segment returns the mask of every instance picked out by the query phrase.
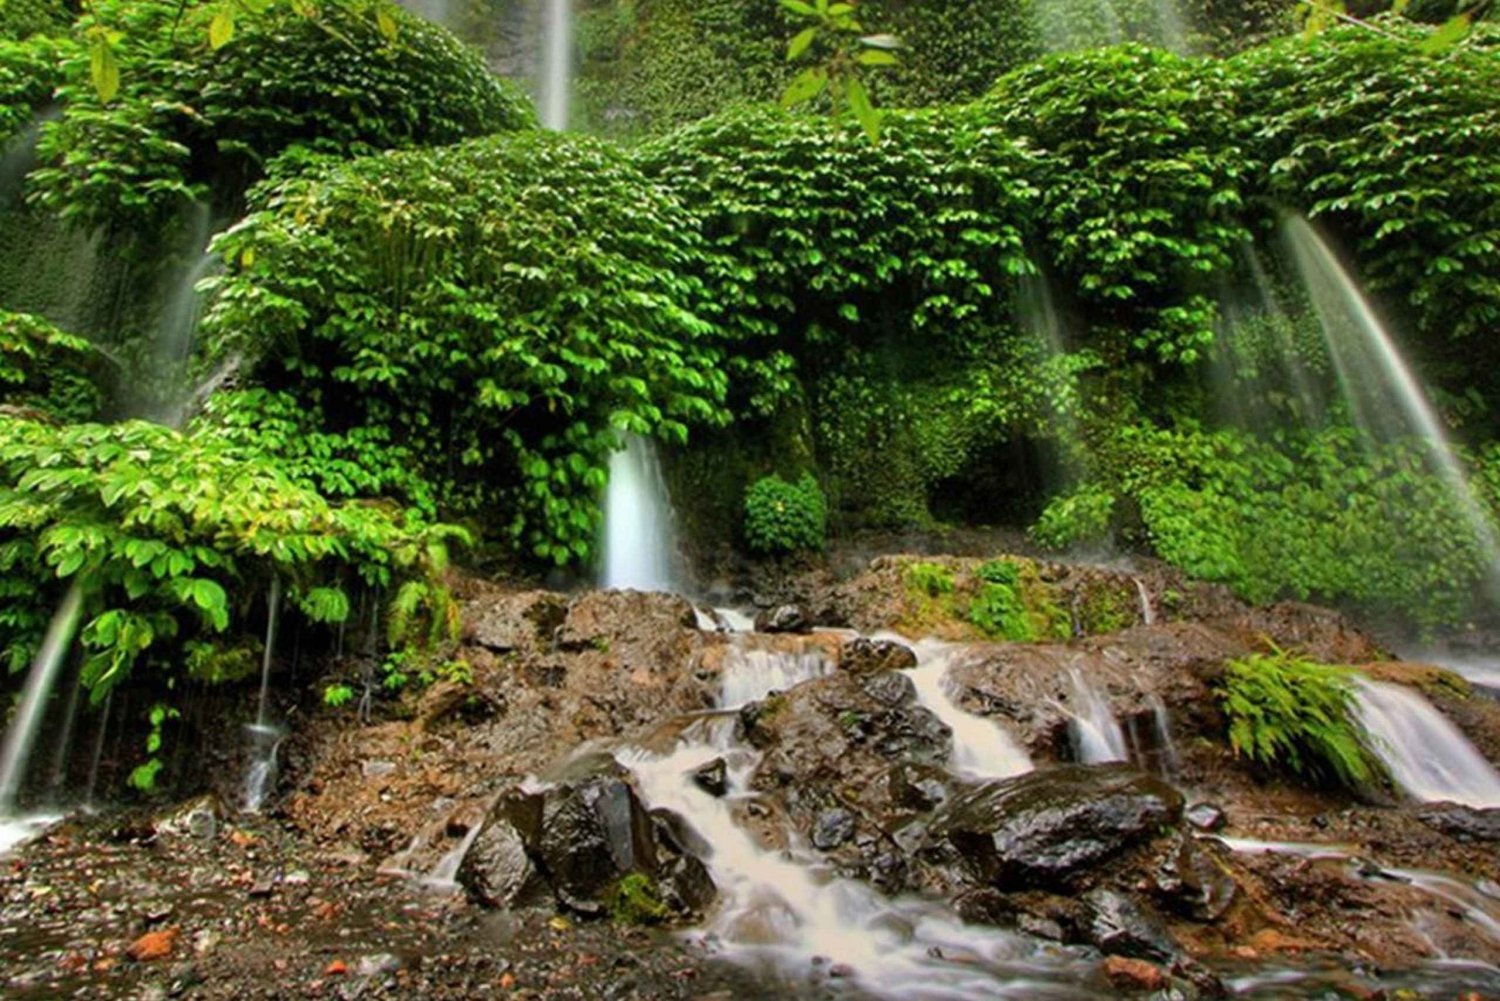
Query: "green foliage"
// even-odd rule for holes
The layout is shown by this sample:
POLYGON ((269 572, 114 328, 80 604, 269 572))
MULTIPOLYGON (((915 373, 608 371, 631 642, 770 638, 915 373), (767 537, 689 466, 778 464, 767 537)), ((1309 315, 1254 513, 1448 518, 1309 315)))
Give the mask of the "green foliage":
POLYGON ((517 549, 555 564, 586 560, 597 537, 597 500, 620 429, 683 441, 691 424, 720 424, 726 387, 718 328, 698 314, 715 309, 701 280, 686 272, 705 254, 694 222, 673 198, 653 188, 613 150, 587 138, 528 133, 334 163, 256 190, 250 216, 215 246, 230 263, 204 325, 221 354, 244 353, 258 382, 322 412, 321 420, 381 447, 385 464, 407 464, 433 485, 435 499, 451 512, 484 515, 517 549))
POLYGON ((424 521, 417 511, 359 502, 336 503, 287 476, 277 462, 219 434, 208 422, 181 433, 146 423, 54 425, 0 414, 0 592, 6 599, 0 619, 0 646, 9 651, 11 671, 28 663, 61 588, 75 582, 86 589, 83 682, 96 702, 142 664, 159 671, 167 683, 184 669, 198 677, 215 673, 208 645, 233 650, 252 599, 263 593, 272 575, 283 581, 294 605, 329 618, 348 606, 346 586, 387 587, 417 578, 431 591, 447 540, 464 538, 458 530, 424 521))
POLYGON ((700 218, 712 252, 706 273, 720 303, 733 305, 722 321, 732 336, 745 342, 730 361, 739 406, 764 415, 793 386, 788 374, 801 368, 812 374, 843 359, 829 344, 863 349, 883 341, 904 340, 913 354, 937 350, 966 359, 983 357, 1010 328, 1009 288, 1015 275, 1029 270, 1017 222, 1032 191, 1021 175, 1028 155, 1006 139, 955 112, 889 113, 878 146, 849 124, 758 108, 728 113, 643 147, 637 161, 700 218))
POLYGON ((0 310, 0 411, 39 414, 51 419, 67 421, 90 420, 98 414, 103 404, 103 397, 93 375, 99 360, 91 345, 83 339, 64 333, 38 317, 0 310))
POLYGON ((1405 302, 1420 329, 1431 337, 1477 338, 1500 323, 1500 159, 1493 154, 1500 140, 1500 63, 1491 52, 1467 49, 1436 58, 1422 51, 1423 29, 1387 24, 1394 37, 1354 27, 1325 31, 1310 42, 1291 40, 1244 54, 1231 65, 1244 94, 1245 116, 1239 132, 1268 166, 1266 194, 1285 204, 1300 206, 1344 236, 1358 252, 1359 269, 1373 287, 1405 302))
POLYGON ((353 699, 354 693, 352 686, 341 683, 336 683, 326 687, 323 694, 323 700, 326 705, 335 708, 341 707, 353 699))
MULTIPOLYGON (((391 42, 365 2, 332 4, 310 17, 281 2, 242 22, 233 43, 215 51, 190 22, 214 16, 220 5, 191 4, 184 10, 169 0, 97 0, 79 32, 108 31, 124 73, 117 95, 105 101, 95 89, 99 48, 74 47, 61 64, 63 115, 45 130, 40 149, 47 164, 33 173, 34 196, 46 207, 87 227, 106 225, 153 230, 171 220, 188 202, 209 199, 234 208, 246 185, 263 174, 269 160, 291 147, 341 154, 368 149, 451 142, 471 136, 530 126, 533 116, 524 97, 489 74, 482 61, 439 27, 392 9, 400 30, 391 42)), ((5 77, 4 50, 0 50, 0 87, 5 77)))
POLYGON ((35 34, 56 35, 64 32, 72 18, 63 0, 0 0, 0 39, 10 39, 23 40, 35 34))
POLYGON ((1368 785, 1382 770, 1368 749, 1369 740, 1353 713, 1353 693, 1350 669, 1324 665, 1281 651, 1268 655, 1258 654, 1228 662, 1220 698, 1229 726, 1229 739, 1235 753, 1269 769, 1285 769, 1305 778, 1336 782, 1352 789, 1368 785))
POLYGON ((800 29, 787 44, 787 60, 792 63, 810 55, 815 63, 793 78, 781 95, 783 107, 794 107, 826 98, 835 114, 849 110, 872 142, 879 142, 883 114, 872 102, 868 78, 873 72, 899 66, 901 42, 892 34, 865 34, 852 3, 823 0, 779 0, 782 7, 801 20, 800 29))
POLYGON ((1096 483, 1083 483, 1076 490, 1053 499, 1029 531, 1032 538, 1043 546, 1056 550, 1105 544, 1110 540, 1116 497, 1112 491, 1096 483))
POLYGON ((811 473, 804 473, 796 482, 788 482, 775 475, 760 478, 746 490, 744 502, 744 531, 747 544, 752 551, 765 554, 780 554, 808 550, 821 550, 825 542, 827 515, 827 504, 821 488, 811 473))
POLYGON ((156 702, 148 712, 150 728, 145 743, 147 760, 133 770, 128 778, 129 785, 143 793, 150 794, 156 792, 156 781, 164 765, 158 755, 163 745, 163 730, 168 721, 180 719, 181 715, 179 710, 165 703, 156 702))
MULTIPOLYGON (((1233 430, 1208 431, 1186 424, 1170 429, 1147 425, 1121 427, 1098 449, 1096 480, 1087 490, 1112 493, 1138 513, 1140 528, 1158 555, 1200 578, 1226 583, 1250 601, 1264 601, 1283 596, 1353 602, 1427 626, 1458 620, 1469 611, 1488 564, 1481 545, 1446 482, 1431 470, 1426 445, 1419 441, 1400 441, 1367 454, 1353 430, 1336 425, 1318 433, 1277 434, 1264 439, 1233 430)), ((1477 467, 1481 502, 1493 507, 1500 483, 1487 458, 1477 467)))
POLYGON ((0 151, 5 149, 5 142, 26 126, 51 97, 53 90, 62 79, 59 64, 73 54, 75 47, 71 41, 44 36, 35 36, 23 41, 7 39, 0 32, 0 151))
POLYGON ((655 924, 666 918, 671 910, 661 898, 661 891, 651 876, 641 872, 631 872, 624 876, 605 893, 605 902, 614 921, 624 925, 655 924))
POLYGON ((993 560, 982 565, 974 572, 978 583, 977 591, 969 600, 967 615, 969 621, 986 636, 1014 642, 1037 642, 1049 639, 1065 639, 1071 637, 1071 624, 1053 599, 1049 589, 1038 579, 1034 564, 1007 560, 993 560))
POLYGON ((1037 148, 1041 156, 1029 179, 1040 193, 1037 219, 1051 270, 1089 312, 1092 344, 1111 362, 1139 356, 1167 363, 1194 363, 1215 338, 1217 273, 1229 269, 1235 252, 1250 237, 1240 218, 1247 155, 1235 136, 1236 111, 1231 80, 1219 64, 1128 45, 1048 59, 1002 79, 980 105, 983 119, 1037 148))
POLYGON ((955 575, 952 568, 941 564, 914 562, 906 566, 903 572, 903 578, 909 593, 930 598, 937 598, 952 594, 955 588, 955 575))

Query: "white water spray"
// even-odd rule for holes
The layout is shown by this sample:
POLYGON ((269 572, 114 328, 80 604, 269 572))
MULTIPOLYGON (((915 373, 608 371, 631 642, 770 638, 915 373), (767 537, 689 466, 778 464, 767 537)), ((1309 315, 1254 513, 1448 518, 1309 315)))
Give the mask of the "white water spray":
POLYGON ((256 722, 246 727, 250 742, 249 761, 245 781, 244 808, 247 813, 258 813, 263 806, 268 790, 274 780, 278 750, 283 733, 269 722, 269 682, 281 609, 282 587, 280 579, 273 576, 267 595, 267 623, 264 644, 261 683, 256 722))
POLYGON ((764 699, 774 691, 787 691, 805 682, 824 676, 830 672, 831 666, 823 654, 816 650, 787 653, 749 649, 738 643, 726 651, 721 682, 720 707, 734 709, 764 699))
POLYGON ((933 641, 923 641, 914 648, 918 658, 918 667, 907 672, 915 687, 919 702, 951 729, 953 746, 951 768, 957 775, 973 779, 998 779, 1024 774, 1032 770, 1033 765, 1024 749, 997 723, 963 710, 954 700, 948 690, 947 675, 959 652, 957 648, 933 641))
POLYGON ((1069 727, 1078 761, 1087 764, 1128 761, 1130 756, 1125 736, 1106 699, 1077 668, 1069 668, 1069 675, 1074 694, 1074 704, 1070 712, 1069 727))
POLYGON ((601 584, 604 588, 631 588, 648 591, 674 591, 671 557, 674 545, 670 502, 654 445, 638 435, 628 434, 624 436, 624 447, 611 456, 604 508, 604 563, 601 584))
POLYGON ((83 586, 75 578, 53 617, 27 677, 20 700, 0 751, 0 817, 14 817, 27 765, 34 750, 47 703, 78 627, 83 608, 83 586))
POLYGON ((1379 757, 1399 787, 1414 798, 1424 801, 1450 801, 1478 808, 1500 807, 1500 775, 1450 721, 1419 694, 1401 685, 1359 680, 1355 692, 1355 715, 1373 741, 1372 751, 1379 757))
POLYGON ((541 88, 541 123, 545 128, 561 132, 568 128, 570 116, 573 33, 572 0, 545 0, 546 5, 543 32, 543 58, 541 88))
POLYGON ((1425 444, 1431 466, 1450 491, 1480 545, 1492 586, 1500 559, 1500 545, 1490 519, 1476 497, 1434 409, 1383 323, 1351 274, 1309 222, 1300 215, 1288 215, 1282 229, 1318 315, 1342 385, 1359 428, 1371 444, 1411 435, 1419 436, 1425 444))

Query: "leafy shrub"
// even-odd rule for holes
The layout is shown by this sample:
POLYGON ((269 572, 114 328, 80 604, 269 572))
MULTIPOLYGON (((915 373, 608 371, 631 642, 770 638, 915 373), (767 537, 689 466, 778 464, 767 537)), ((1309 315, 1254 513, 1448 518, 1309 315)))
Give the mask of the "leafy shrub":
POLYGON ((0 149, 4 149, 4 143, 29 123, 37 111, 50 100, 53 90, 62 80, 60 63, 74 55, 77 47, 71 40, 37 36, 24 41, 9 40, 0 36, 0 149))
POLYGON ((975 572, 978 585, 977 591, 969 600, 967 616, 969 621, 987 636, 1014 642, 1033 642, 1071 637, 1071 622, 1055 602, 1048 587, 1038 578, 1034 564, 1008 560, 993 560, 981 565, 975 572))
POLYGON ((0 598, 0 646, 8 652, 11 671, 29 663, 52 609, 67 586, 84 587, 82 683, 97 701, 143 662, 169 677, 205 659, 193 644, 233 647, 252 602, 277 578, 294 606, 311 621, 336 621, 348 615, 348 587, 387 588, 413 578, 432 589, 446 560, 445 541, 465 538, 457 529, 424 521, 417 512, 371 503, 335 503, 288 477, 278 463, 217 435, 210 424, 183 433, 147 423, 53 425, 0 414, 0 598))
POLYGON ((1368 738, 1353 711, 1353 693, 1350 669, 1319 664, 1281 651, 1268 655, 1258 654, 1228 662, 1220 699, 1229 723, 1229 738, 1235 753, 1269 769, 1285 769, 1305 778, 1333 781, 1350 788, 1365 786, 1380 773, 1380 764, 1368 751, 1368 738))
MULTIPOLYGON (((120 31, 122 90, 111 102, 102 103, 90 78, 90 51, 75 45, 61 64, 63 115, 46 129, 39 149, 47 163, 32 174, 36 198, 47 207, 84 226, 160 227, 191 202, 212 199, 233 210, 247 185, 262 175, 269 160, 293 145, 342 155, 361 150, 454 142, 462 138, 529 126, 533 119, 528 100, 490 74, 481 59, 440 28, 392 7, 399 31, 394 44, 381 35, 366 0, 328 5, 309 17, 280 2, 253 16, 241 18, 235 38, 222 49, 211 51, 201 25, 219 6, 195 2, 184 9, 170 0, 100 0, 91 7, 98 22, 120 31)), ((0 60, 0 87, 7 71, 0 60)))
POLYGON ((720 424, 726 387, 719 330, 697 313, 710 308, 703 283, 686 272, 703 254, 695 223, 674 199, 650 186, 616 151, 587 138, 520 132, 424 151, 404 151, 328 164, 253 193, 252 214, 215 244, 229 264, 203 326, 221 357, 243 353, 252 379, 321 413, 330 428, 356 428, 366 440, 397 443, 445 511, 484 516, 500 536, 523 552, 555 563, 586 560, 597 537, 597 499, 619 429, 684 441, 690 424, 720 424))
POLYGON ((1111 535, 1111 524, 1116 504, 1116 497, 1111 491, 1097 484, 1085 483, 1071 493, 1059 497, 1050 502, 1029 532, 1032 538, 1043 546, 1058 550, 1107 542, 1111 535))
POLYGON ((793 484, 774 475, 760 478, 746 490, 744 505, 746 542, 752 551, 769 554, 789 553, 803 550, 821 550, 825 543, 827 507, 823 493, 816 480, 810 473, 805 473, 793 484))
POLYGON ((83 339, 64 333, 38 317, 0 310, 0 408, 36 412, 58 420, 82 421, 96 417, 103 404, 103 396, 93 376, 99 360, 91 345, 83 339))
POLYGON ((1217 317, 1215 272, 1226 270, 1249 235, 1239 218, 1247 157, 1235 135, 1236 110, 1230 77, 1219 64, 1125 44, 1114 48, 1050 58, 1003 78, 976 108, 985 121, 1040 150, 1040 159, 1026 177, 1039 192, 1038 222, 1051 268, 1088 311, 1099 351, 1108 359, 1145 357, 1164 362, 1193 363, 1214 340, 1217 317))
POLYGON ((1500 87, 1500 63, 1491 52, 1470 48, 1430 56, 1420 44, 1428 29, 1389 21, 1379 33, 1357 28, 1330 29, 1311 41, 1289 40, 1245 53, 1231 64, 1245 98, 1240 134, 1269 167, 1267 195, 1327 222, 1359 250, 1359 269, 1373 287, 1405 301, 1422 330, 1435 337, 1469 337, 1490 332, 1500 320, 1500 205, 1492 195, 1500 186, 1500 160, 1493 154, 1500 140, 1500 108, 1492 97, 1500 87))
POLYGON ((955 575, 952 569, 942 564, 915 562, 906 566, 903 572, 903 578, 909 593, 934 598, 952 594, 955 588, 955 575))

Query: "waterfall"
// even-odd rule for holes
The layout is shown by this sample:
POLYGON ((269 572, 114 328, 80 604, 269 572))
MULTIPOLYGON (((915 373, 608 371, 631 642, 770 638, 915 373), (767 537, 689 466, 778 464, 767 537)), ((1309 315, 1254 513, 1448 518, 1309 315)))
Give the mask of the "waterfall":
POLYGON ((541 89, 541 122, 544 127, 556 131, 565 131, 569 125, 571 96, 571 71, 573 40, 573 24, 571 0, 546 0, 543 34, 543 55, 541 89))
POLYGON ((1125 736, 1106 699, 1077 668, 1070 668, 1069 673, 1075 697, 1074 707, 1070 714, 1069 728, 1075 752, 1079 761, 1088 764, 1128 761, 1130 757, 1125 736))
POLYGON ((269 682, 281 609, 282 586, 279 577, 272 577, 267 596, 267 621, 264 645, 261 681, 256 722, 246 728, 250 738, 249 762, 245 782, 244 809, 250 813, 259 812, 274 778, 277 754, 282 736, 281 731, 269 723, 269 682))
POLYGON ((1139 577, 1131 577, 1137 593, 1139 614, 1143 625, 1150 626, 1156 624, 1156 614, 1150 591, 1144 580, 1139 577))
POLYGON ((0 749, 0 817, 9 817, 15 814, 26 768, 36 744, 45 709, 78 627, 83 608, 84 589, 80 581, 75 578, 53 617, 27 677, 19 703, 0 749))
POLYGON ((787 653, 746 649, 738 643, 726 650, 721 683, 720 707, 731 710, 764 699, 773 691, 786 691, 800 684, 827 675, 831 668, 826 657, 816 650, 787 653))
POLYGON ((673 547, 672 516, 667 491, 654 444, 637 435, 623 435, 624 446, 611 456, 604 508, 604 531, 602 588, 668 591, 674 590, 671 563, 673 547))
POLYGON ((1376 444, 1415 434, 1424 441, 1433 470, 1444 481, 1479 543, 1492 585, 1500 553, 1494 528, 1473 491, 1435 411, 1392 338, 1352 275, 1343 266, 1334 252, 1304 217, 1290 214, 1283 223, 1284 236, 1315 307, 1351 411, 1366 440, 1376 444))
MULTIPOLYGON (((703 946, 722 958, 767 968, 790 984, 806 984, 808 976, 831 975, 864 995, 908 1001, 947 1001, 975 997, 1104 997, 1079 987, 1093 966, 1091 959, 998 927, 966 925, 939 902, 913 897, 888 897, 863 882, 836 876, 817 853, 795 839, 784 849, 766 849, 736 820, 740 808, 755 795, 748 788, 760 755, 735 737, 735 716, 703 716, 686 729, 675 751, 662 755, 636 750, 621 751, 616 758, 632 772, 648 808, 669 810, 682 817, 711 849, 703 860, 719 892, 719 902, 701 936, 703 946), (716 759, 725 760, 729 792, 716 799, 692 781, 692 772, 716 759)), ((741 697, 739 674, 726 669, 719 702, 728 707, 741 697)), ((946 651, 929 646, 924 669, 939 683, 947 665, 946 651)), ((962 713, 997 735, 1000 731, 988 722, 962 713)))
POLYGON ((1478 808, 1500 807, 1500 775, 1450 721, 1418 693, 1401 685, 1359 680, 1355 692, 1355 715, 1370 737, 1370 750, 1379 758, 1397 785, 1413 798, 1423 801, 1450 801, 1478 808))
POLYGON ((953 743, 952 768, 957 774, 974 779, 990 779, 1011 777, 1031 771, 1033 766, 1026 752, 1001 726, 990 720, 963 710, 950 695, 947 686, 947 674, 958 653, 957 649, 930 640, 917 645, 918 667, 907 672, 916 689, 919 702, 951 729, 953 743))

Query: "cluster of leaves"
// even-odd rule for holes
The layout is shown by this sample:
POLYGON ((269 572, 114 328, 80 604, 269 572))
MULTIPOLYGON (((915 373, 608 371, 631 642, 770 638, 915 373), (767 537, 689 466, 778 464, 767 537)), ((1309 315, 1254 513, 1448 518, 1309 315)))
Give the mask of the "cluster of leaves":
POLYGON ((773 555, 808 550, 821 550, 824 546, 827 527, 827 502, 817 480, 809 473, 804 473, 797 481, 789 482, 776 475, 760 478, 748 488, 744 500, 744 532, 747 545, 754 552, 773 555))
MULTIPOLYGON (((515 89, 491 75, 480 58, 439 28, 391 7, 378 19, 369 15, 377 1, 332 4, 313 13, 279 2, 243 19, 233 39, 207 37, 192 25, 222 16, 224 4, 179 4, 170 0, 97 0, 75 31, 85 42, 106 34, 117 80, 101 91, 98 84, 100 49, 93 43, 64 46, 59 67, 62 115, 44 130, 40 150, 46 164, 31 175, 35 199, 54 212, 88 227, 106 225, 155 231, 189 202, 212 199, 232 210, 247 184, 264 174, 268 161, 291 146, 343 155, 355 150, 447 142, 532 124, 529 102, 515 89), (380 27, 387 20, 400 26, 390 34, 380 27)), ((0 87, 6 75, 58 42, 42 38, 0 50, 0 87)))
POLYGON ((1251 236, 1241 221, 1246 156, 1234 133, 1236 118, 1231 81, 1219 64, 1131 45, 1091 53, 1051 58, 1003 79, 981 104, 987 118, 1012 136, 1037 146, 1043 153, 1031 180, 1040 193, 1037 224, 1059 283, 1073 289, 1100 337, 1099 350, 1110 360, 1147 356, 1167 362, 1194 362, 1213 341, 1216 329, 1215 274, 1230 268, 1235 250, 1251 236))
POLYGON ((1402 440, 1368 455, 1355 431, 1338 425, 1317 433, 1279 434, 1263 439, 1245 432, 1183 426, 1167 429, 1148 424, 1118 428, 1113 441, 1099 452, 1094 481, 1052 503, 1035 533, 1042 541, 1062 546, 1096 538, 1101 520, 1133 510, 1143 539, 1162 557, 1203 579, 1227 583, 1248 600, 1263 601, 1286 595, 1352 601, 1429 626, 1457 620, 1468 611, 1488 566, 1483 544, 1443 476, 1433 471, 1427 446, 1422 441, 1402 440))
POLYGON ((76 54, 77 46, 69 39, 38 35, 23 41, 8 39, 0 33, 0 150, 5 149, 6 141, 26 127, 51 98, 54 89, 62 80, 60 64, 76 54))
POLYGON ((440 148, 333 162, 252 194, 252 213, 215 246, 230 264, 205 325, 221 353, 243 352, 261 384, 321 410, 333 427, 369 429, 399 443, 447 511, 507 519, 499 529, 519 550, 557 564, 588 558, 597 532, 597 500, 619 429, 681 441, 690 425, 723 422, 726 387, 718 329, 697 314, 711 305, 700 279, 702 245, 694 221, 672 197, 652 188, 619 153, 596 140, 519 132, 440 148))
POLYGON ((64 589, 81 587, 84 606, 81 637, 86 656, 81 680, 96 702, 143 664, 158 671, 169 688, 185 669, 213 678, 215 650, 233 649, 253 603, 277 580, 293 606, 310 622, 341 622, 348 617, 352 588, 381 589, 418 581, 429 598, 446 561, 447 542, 466 539, 462 531, 425 520, 418 511, 368 502, 334 502, 288 476, 280 464, 201 423, 184 433, 144 422, 57 425, 0 414, 0 592, 5 598, 0 637, 13 672, 30 662, 46 619, 64 589))
POLYGON ((1248 111, 1239 132, 1261 162, 1268 164, 1266 194, 1284 204, 1299 206, 1334 229, 1357 250, 1361 271, 1374 289, 1404 301, 1420 331, 1434 337, 1467 337, 1487 332, 1500 321, 1500 161, 1494 154, 1500 133, 1500 110, 1492 97, 1500 88, 1500 63, 1492 53, 1472 46, 1433 55, 1423 45, 1439 35, 1392 21, 1380 33, 1354 26, 1325 31, 1310 42, 1298 38, 1246 53, 1231 64, 1248 111))
POLYGON ((61 331, 37 316, 0 311, 0 412, 37 414, 58 421, 83 421, 97 417, 103 405, 103 397, 95 380, 99 363, 98 356, 89 342, 61 331))
POLYGON ((1000 639, 1013 642, 1035 642, 1072 637, 1072 621, 1057 602, 1054 588, 1042 581, 1034 562, 1022 559, 1004 558, 984 562, 970 572, 944 563, 913 561, 902 566, 902 581, 907 594, 903 628, 910 634, 933 633, 955 637, 1000 639))
POLYGON ((890 34, 864 34, 865 29, 857 18, 854 4, 827 0, 780 0, 782 7, 801 19, 804 26, 789 40, 787 54, 788 62, 814 56, 814 64, 794 77, 781 96, 782 106, 794 107, 826 97, 833 111, 838 113, 846 109, 852 113, 872 142, 878 142, 883 113, 873 105, 866 78, 873 70, 893 68, 901 63, 896 51, 902 47, 899 38, 890 34))
POLYGON ((25 39, 36 34, 54 35, 63 33, 72 19, 64 0, 0 0, 0 38, 25 39))
POLYGON ((1353 711, 1353 673, 1347 668, 1325 665, 1279 650, 1269 654, 1257 654, 1227 663, 1220 698, 1229 726, 1230 744, 1237 754, 1269 769, 1284 769, 1308 779, 1333 782, 1354 790, 1367 786, 1381 774, 1381 766, 1368 749, 1369 740, 1353 711))

